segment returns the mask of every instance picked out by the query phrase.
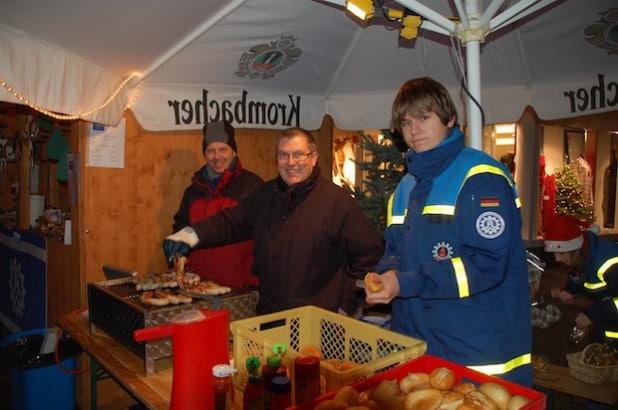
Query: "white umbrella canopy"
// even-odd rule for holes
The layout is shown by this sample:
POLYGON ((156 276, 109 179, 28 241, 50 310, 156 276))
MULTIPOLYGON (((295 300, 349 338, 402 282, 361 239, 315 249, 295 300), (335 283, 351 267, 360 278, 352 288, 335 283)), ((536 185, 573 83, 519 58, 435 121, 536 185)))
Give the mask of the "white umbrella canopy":
MULTIPOLYGON (((533 106, 541 118, 554 119, 615 110, 618 104, 618 6, 615 0, 558 0, 503 28, 491 31, 480 45, 479 67, 469 68, 469 56, 456 38, 421 28, 415 41, 399 37, 400 21, 389 21, 378 13, 369 23, 361 24, 333 1, 305 0, 107 0, 103 2, 76 0, 5 0, 0 3, 0 100, 25 103, 45 112, 65 114, 107 124, 118 123, 126 106, 131 107, 144 129, 165 130, 200 128, 205 121, 223 116, 239 127, 276 128, 299 125, 309 129, 319 128, 324 114, 332 115, 338 127, 348 129, 390 128, 390 105, 398 87, 409 78, 431 76, 445 84, 457 98, 460 122, 467 123, 468 104, 461 90, 461 80, 471 68, 479 75, 481 103, 486 124, 517 120, 527 105, 533 106)), ((403 5, 422 4, 444 16, 459 16, 456 0, 391 0, 382 7, 402 10, 403 5)), ((500 2, 495 14, 536 0, 492 1, 474 1, 480 12, 500 2)))

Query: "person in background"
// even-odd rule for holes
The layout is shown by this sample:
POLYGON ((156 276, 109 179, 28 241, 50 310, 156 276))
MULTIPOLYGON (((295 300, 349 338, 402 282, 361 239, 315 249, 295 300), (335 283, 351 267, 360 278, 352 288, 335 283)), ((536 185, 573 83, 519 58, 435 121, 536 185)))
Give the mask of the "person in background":
MULTIPOLYGON (((243 168, 237 154, 234 127, 227 120, 204 124, 202 148, 207 163, 193 175, 191 183, 185 190, 178 210, 174 216, 173 232, 178 231, 185 227, 218 213, 222 210, 234 206, 264 182, 262 178, 243 168)), ((248 239, 233 244, 212 248, 194 248, 188 256, 188 269, 196 273, 202 278, 212 280, 223 285, 243 289, 256 288, 259 280, 251 272, 253 261, 254 240, 248 239)))
POLYGON ((361 207, 345 190, 321 176, 315 140, 309 132, 299 127, 283 130, 276 142, 276 156, 278 177, 265 183, 235 207, 226 208, 216 215, 192 224, 165 238, 162 247, 169 261, 176 253, 182 254, 197 246, 208 248, 255 238, 255 257, 253 272, 259 279, 259 299, 256 310, 259 315, 312 304, 336 312, 351 314, 356 312, 362 302, 362 294, 358 294, 355 284, 357 279, 362 279, 367 272, 374 269, 383 252, 382 244, 361 207))
POLYGON ((483 152, 465 146, 465 138, 457 123, 457 114, 453 101, 443 85, 430 78, 417 78, 401 85, 392 105, 392 125, 400 131, 409 148, 405 156, 408 172, 402 179, 391 198, 385 233, 386 251, 378 266, 377 273, 370 273, 369 279, 382 284, 383 290, 366 293, 367 304, 392 303, 392 330, 427 341, 427 353, 527 386, 532 384, 531 348, 532 336, 528 274, 525 249, 521 233, 522 222, 518 196, 510 172, 502 164, 483 152))
POLYGON ((547 226, 544 236, 544 248, 546 252, 553 253, 557 262, 563 266, 568 276, 565 286, 551 289, 551 297, 560 299, 564 304, 573 304, 575 299, 579 295, 583 295, 590 299, 593 303, 575 317, 575 326, 592 336, 592 342, 603 343, 608 342, 618 349, 618 244, 610 240, 599 238, 596 234, 596 224, 585 230, 587 224, 572 216, 558 216, 547 226))

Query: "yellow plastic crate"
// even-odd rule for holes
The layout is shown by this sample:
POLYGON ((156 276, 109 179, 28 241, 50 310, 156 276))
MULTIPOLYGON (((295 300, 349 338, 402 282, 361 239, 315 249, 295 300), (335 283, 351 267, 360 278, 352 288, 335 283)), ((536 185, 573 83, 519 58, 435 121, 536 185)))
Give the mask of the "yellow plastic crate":
POLYGON ((238 371, 234 378, 235 389, 243 392, 247 381, 247 372, 244 365, 248 357, 257 356, 263 365, 267 357, 271 355, 274 344, 280 342, 286 344, 288 349, 282 361, 287 368, 293 384, 294 376, 293 362, 304 346, 311 345, 319 348, 326 359, 348 360, 357 363, 358 367, 344 371, 338 371, 327 364, 321 363, 321 371, 324 393, 335 390, 391 368, 422 355, 426 352, 426 342, 388 330, 313 306, 303 307, 231 322, 234 357, 238 371))

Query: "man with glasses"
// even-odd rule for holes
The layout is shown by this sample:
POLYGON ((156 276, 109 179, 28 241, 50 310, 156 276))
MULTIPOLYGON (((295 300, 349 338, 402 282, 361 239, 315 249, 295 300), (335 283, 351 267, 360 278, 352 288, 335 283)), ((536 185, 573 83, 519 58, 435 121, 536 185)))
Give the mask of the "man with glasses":
POLYGON ((279 176, 265 183, 235 207, 225 209, 218 214, 183 229, 165 238, 163 246, 168 262, 176 254, 183 255, 196 246, 214 247, 255 237, 255 248, 253 272, 260 279, 257 313, 264 314, 306 305, 313 305, 347 314, 354 313, 363 301, 356 293, 355 281, 374 269, 383 252, 381 243, 364 212, 350 195, 320 174, 315 140, 309 132, 300 128, 291 128, 283 131, 278 138, 276 156, 279 176))

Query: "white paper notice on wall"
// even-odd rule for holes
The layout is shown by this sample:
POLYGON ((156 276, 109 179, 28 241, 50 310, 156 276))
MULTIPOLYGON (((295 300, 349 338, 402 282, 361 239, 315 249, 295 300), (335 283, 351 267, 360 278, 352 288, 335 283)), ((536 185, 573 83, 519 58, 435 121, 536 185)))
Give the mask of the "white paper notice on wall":
POLYGON ((97 124, 89 124, 88 139, 88 155, 86 167, 93 167, 124 168, 125 146, 125 135, 126 123, 124 118, 120 123, 114 127, 97 124))
POLYGON ((67 245, 71 245, 72 243, 72 225, 71 220, 66 219, 68 220, 65 220, 64 239, 64 244, 67 245))

